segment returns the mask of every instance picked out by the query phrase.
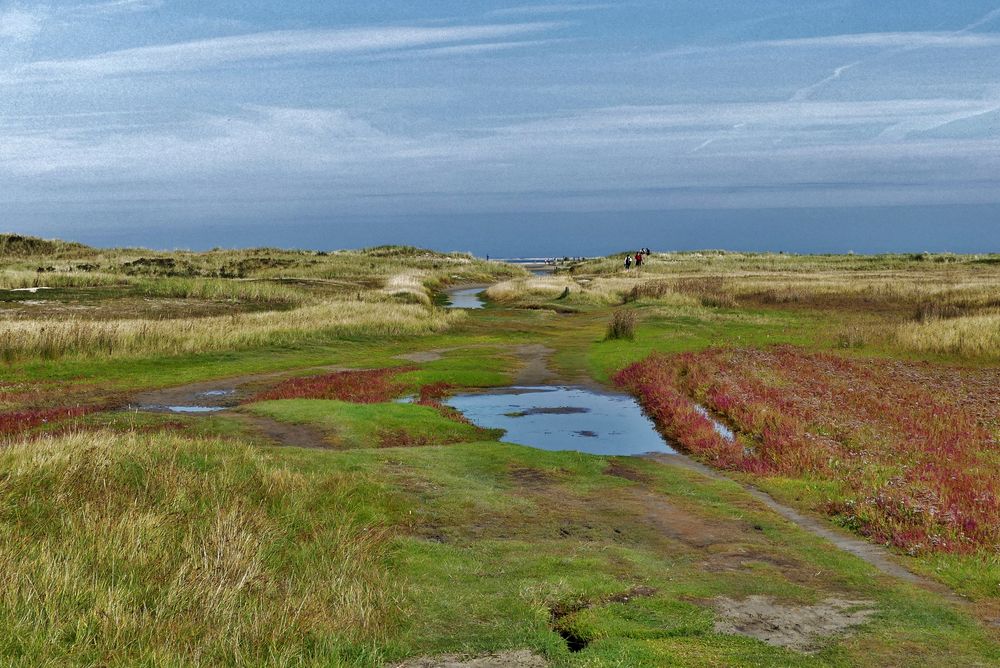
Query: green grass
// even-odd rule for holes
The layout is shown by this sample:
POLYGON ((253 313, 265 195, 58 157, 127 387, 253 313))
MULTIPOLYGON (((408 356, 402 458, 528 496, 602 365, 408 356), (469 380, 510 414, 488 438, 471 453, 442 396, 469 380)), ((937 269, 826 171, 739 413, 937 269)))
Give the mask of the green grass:
POLYGON ((628 458, 619 463, 643 479, 638 483, 605 473, 610 459, 483 442, 437 447, 319 451, 251 448, 239 442, 158 434, 91 434, 18 444, 0 454, 6 477, 0 492, 0 561, 3 565, 0 654, 7 665, 143 665, 232 664, 306 666, 378 666, 413 655, 528 648, 545 655, 554 666, 637 665, 881 666, 891 662, 905 646, 908 665, 989 665, 1000 659, 996 645, 972 620, 934 595, 875 575, 866 564, 837 552, 757 505, 734 483, 712 481, 692 472, 628 458), (878 617, 846 639, 829 638, 813 657, 713 631, 712 598, 765 594, 782 601, 812 603, 833 594, 874 601, 878 617), (720 541, 706 549, 666 533, 650 515, 655 507, 683 520, 696 535, 707 526, 720 541), (591 641, 584 651, 572 654, 552 627, 550 608, 585 604, 559 623, 591 641), (651 595, 624 602, 602 602, 635 586, 650 587, 651 595))
POLYGON ((616 371, 657 351, 667 353, 694 351, 721 344, 746 345, 767 345, 777 343, 787 343, 810 346, 816 345, 822 321, 814 314, 773 310, 756 311, 709 310, 693 314, 686 310, 658 307, 637 308, 640 318, 634 340, 608 340, 605 336, 606 319, 595 315, 571 328, 557 329, 552 333, 559 350, 554 358, 555 365, 566 370, 585 368, 591 377, 604 382, 616 371))
MULTIPOLYGON (((933 665, 940 660, 973 661, 996 656, 996 649, 975 624, 926 593, 876 577, 866 564, 832 551, 821 541, 792 527, 756 505, 736 484, 709 481, 694 473, 631 460, 625 463, 651 478, 641 485, 603 474, 608 459, 493 444, 469 444, 392 452, 382 460, 382 468, 413 506, 409 524, 417 535, 401 539, 399 559, 406 580, 408 608, 420 611, 408 617, 399 642, 401 654, 492 651, 528 647, 547 655, 554 665, 664 665, 665 659, 691 666, 694 655, 707 657, 704 665, 884 665, 892 646, 880 646, 886 637, 914 647, 910 665, 933 665), (879 618, 847 642, 830 641, 815 658, 712 631, 713 612, 705 604, 716 596, 769 595, 781 600, 809 603, 826 598, 832 590, 877 602, 879 618), (627 492, 639 485, 706 524, 726 529, 725 548, 746 555, 747 568, 721 572, 712 564, 721 548, 705 553, 657 534, 627 492), (585 651, 572 655, 551 631, 550 607, 590 601, 597 603, 564 620, 565 625, 592 641, 585 651), (637 585, 653 588, 656 594, 627 603, 599 604, 601 600, 637 585), (798 577, 791 579, 762 558, 786 560, 798 577), (518 471, 541 471, 549 482, 519 482, 518 471), (823 582, 809 582, 808 574, 823 573, 823 582)), ((356 450, 344 456, 360 464, 380 456, 356 450)))
MULTIPOLYGON (((294 400, 253 404, 247 409, 279 421, 312 425, 336 438, 343 450, 255 447, 246 422, 231 417, 97 413, 75 421, 91 432, 12 442, 0 452, 0 659, 3 665, 187 666, 191 665, 382 666, 413 656, 532 649, 555 666, 919 666, 1000 664, 997 635, 937 594, 900 583, 785 521, 750 498, 738 484, 642 460, 543 451, 496 442, 497 435, 456 421, 427 406, 294 400), (851 635, 826 639, 812 656, 714 631, 713 598, 767 595, 783 603, 812 604, 834 595, 873 601, 878 615, 851 635), (570 652, 554 626, 590 641, 582 652, 570 652), (653 592, 624 602, 612 599, 636 586, 653 592), (555 622, 552 609, 576 609, 555 622)), ((842 325, 893 326, 898 315, 824 310, 801 304, 707 308, 640 301, 626 306, 641 317, 634 341, 604 341, 610 306, 575 302, 573 313, 488 306, 444 333, 405 338, 311 337, 293 345, 169 357, 14 362, 0 367, 0 385, 37 385, 47 399, 86 393, 96 399, 141 389, 266 372, 316 373, 317 366, 360 368, 414 365, 399 378, 414 389, 440 381, 460 388, 508 385, 519 362, 510 347, 539 342, 556 350, 549 366, 567 380, 606 383, 612 372, 651 353, 692 351, 715 345, 789 343, 815 349, 834 349, 842 325), (399 355, 436 350, 441 358, 413 364, 399 355)), ((290 285, 243 296, 260 299, 377 290, 398 271, 425 271, 425 287, 437 290, 453 280, 491 280, 517 271, 402 247, 328 255, 262 250, 172 255, 142 251, 110 251, 101 270, 114 278, 134 259, 174 257, 186 275, 165 280, 149 262, 128 288, 59 289, 48 297, 105 304, 143 290, 152 295, 234 295, 245 289, 221 283, 220 271, 290 285)), ((663 260, 662 273, 863 271, 906 271, 917 277, 947 277, 953 267, 976 277, 997 271, 993 265, 938 256, 929 259, 680 254, 663 260)), ((907 562, 963 593, 997 591, 998 562, 945 556, 907 562)), ((812 506, 837 492, 831 487, 794 479, 770 479, 766 490, 791 505, 812 506)), ((84 285, 88 275, 72 265, 92 261, 89 249, 60 246, 54 260, 61 286, 84 285)), ((913 357, 877 339, 845 354, 913 357)), ((10 259, 7 269, 33 272, 39 257, 10 259)), ((591 265, 596 272, 617 272, 617 261, 591 265)))
POLYGON ((384 447, 397 441, 411 441, 416 444, 449 443, 476 441, 498 434, 447 418, 431 406, 398 403, 358 404, 330 400, 294 399, 260 402, 248 407, 252 412, 285 422, 315 425, 332 433, 338 447, 348 448, 369 447, 384 447))

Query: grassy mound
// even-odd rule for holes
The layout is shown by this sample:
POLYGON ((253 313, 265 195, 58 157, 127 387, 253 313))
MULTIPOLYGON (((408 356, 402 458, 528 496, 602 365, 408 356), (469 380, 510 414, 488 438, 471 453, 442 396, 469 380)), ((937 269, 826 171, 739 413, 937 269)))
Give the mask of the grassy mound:
POLYGON ((82 244, 57 240, 47 240, 39 238, 14 234, 0 234, 0 257, 28 257, 44 255, 54 255, 70 251, 85 251, 90 249, 82 244))
POLYGON ((386 576, 387 537, 375 515, 381 494, 362 475, 342 470, 314 470, 272 460, 265 454, 235 443, 157 435, 94 433, 13 444, 0 456, 5 474, 0 490, 0 655, 5 665, 21 656, 25 665, 333 665, 383 638, 397 588, 386 576), (359 523, 358 498, 365 498, 365 524, 359 523))

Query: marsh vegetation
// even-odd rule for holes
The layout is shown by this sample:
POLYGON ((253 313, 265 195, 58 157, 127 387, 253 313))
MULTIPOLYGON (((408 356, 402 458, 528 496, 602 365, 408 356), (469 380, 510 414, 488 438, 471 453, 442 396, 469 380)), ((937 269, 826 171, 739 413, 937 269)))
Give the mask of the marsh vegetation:
MULTIPOLYGON (((712 252, 651 254, 641 270, 623 271, 616 257, 579 262, 542 277, 503 263, 401 247, 327 253, 262 249, 197 253, 113 249, 0 235, 0 570, 3 574, 0 656, 6 665, 183 665, 384 666, 421 656, 523 652, 550 665, 742 665, 787 666, 996 665, 999 661, 1000 457, 1000 257, 951 255, 801 256, 712 252), (453 407, 456 395, 502 406, 503 387, 544 385, 597 394, 616 387, 638 399, 673 453, 656 460, 521 447, 490 424, 476 425, 453 407), (858 558, 761 503, 748 484, 823 526, 883 548, 895 571, 858 558), (216 411, 190 415, 135 410, 137 396, 156 404, 195 403, 208 392, 226 392, 216 411), (445 309, 445 288, 488 284, 482 310, 445 309), (769 631, 748 632, 748 615, 769 631)), ((568 444, 609 436, 562 403, 505 408, 504 420, 527 420, 534 409, 582 424, 568 444)))

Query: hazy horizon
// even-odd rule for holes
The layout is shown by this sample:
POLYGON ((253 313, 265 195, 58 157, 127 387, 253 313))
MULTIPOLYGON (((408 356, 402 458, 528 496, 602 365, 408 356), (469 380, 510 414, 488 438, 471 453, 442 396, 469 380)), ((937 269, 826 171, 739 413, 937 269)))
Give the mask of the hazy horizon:
POLYGON ((206 226, 195 223, 136 227, 94 226, 61 235, 59 227, 50 225, 4 231, 75 241, 99 247, 131 246, 163 250, 207 250, 213 248, 275 247, 317 250, 351 249, 393 244, 417 246, 442 251, 465 251, 497 258, 576 256, 601 256, 641 246, 661 251, 717 250, 813 254, 854 252, 860 254, 942 252, 974 254, 1000 252, 1000 225, 996 224, 1000 206, 949 207, 838 209, 800 209, 793 220, 775 219, 773 211, 689 211, 576 214, 532 214, 435 217, 431 220, 380 218, 346 222, 290 221, 278 226, 237 221, 206 226), (964 217, 941 226, 942 218, 956 213, 964 217), (546 217, 545 234, 539 234, 539 217, 546 217))

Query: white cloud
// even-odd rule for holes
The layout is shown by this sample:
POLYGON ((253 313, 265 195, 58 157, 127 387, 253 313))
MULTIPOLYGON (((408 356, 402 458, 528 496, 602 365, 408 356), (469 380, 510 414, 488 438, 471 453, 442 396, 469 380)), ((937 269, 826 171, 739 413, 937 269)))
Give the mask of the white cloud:
POLYGON ((379 27, 333 30, 296 30, 267 32, 126 49, 78 59, 38 61, 22 66, 6 76, 8 82, 34 78, 62 79, 195 70, 248 60, 317 55, 370 53, 494 39, 547 31, 562 24, 547 22, 478 25, 447 27, 379 27))
POLYGON ((0 43, 6 41, 17 43, 30 42, 41 32, 47 12, 43 9, 28 10, 15 7, 0 11, 0 43))

